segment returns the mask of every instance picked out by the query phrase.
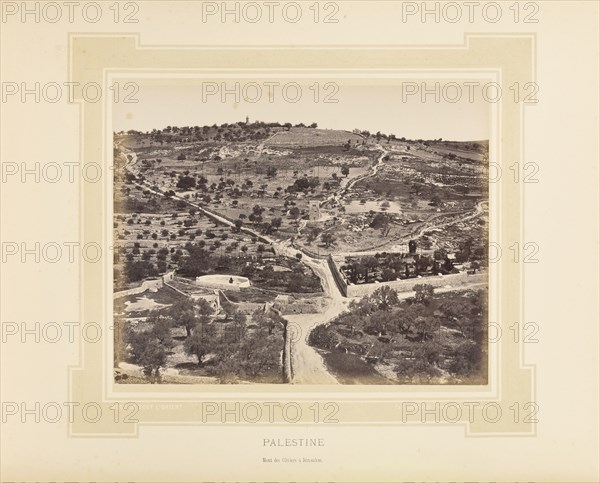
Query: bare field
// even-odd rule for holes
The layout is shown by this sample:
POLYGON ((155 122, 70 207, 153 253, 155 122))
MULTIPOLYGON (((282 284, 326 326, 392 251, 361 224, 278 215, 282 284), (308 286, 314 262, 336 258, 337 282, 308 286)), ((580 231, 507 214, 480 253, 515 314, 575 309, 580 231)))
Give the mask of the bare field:
POLYGON ((292 147, 340 145, 347 143, 349 139, 353 144, 362 142, 364 138, 361 136, 348 131, 317 129, 292 128, 288 131, 283 131, 279 132, 269 139, 265 144, 272 146, 287 146, 292 147))

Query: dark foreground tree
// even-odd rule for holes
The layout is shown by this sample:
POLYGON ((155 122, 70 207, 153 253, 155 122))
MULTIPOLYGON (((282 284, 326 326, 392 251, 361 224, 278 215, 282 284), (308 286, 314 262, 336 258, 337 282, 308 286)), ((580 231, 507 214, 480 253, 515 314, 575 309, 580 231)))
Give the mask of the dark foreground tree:
POLYGON ((187 338, 184 344, 184 348, 187 354, 197 356, 198 364, 201 367, 204 361, 204 357, 217 348, 216 327, 214 323, 211 323, 209 317, 203 316, 198 324, 194 328, 191 336, 187 338))
POLYGON ((194 303, 191 299, 185 298, 173 304, 169 310, 170 317, 171 317, 175 326, 185 327, 187 337, 190 337, 192 330, 198 322, 195 309, 194 303))
POLYGON ((150 316, 147 321, 153 326, 148 330, 138 332, 130 331, 128 339, 131 347, 132 357, 134 362, 142 367, 144 375, 153 383, 160 382, 160 369, 166 366, 167 357, 173 344, 170 334, 170 323, 166 317, 150 316))

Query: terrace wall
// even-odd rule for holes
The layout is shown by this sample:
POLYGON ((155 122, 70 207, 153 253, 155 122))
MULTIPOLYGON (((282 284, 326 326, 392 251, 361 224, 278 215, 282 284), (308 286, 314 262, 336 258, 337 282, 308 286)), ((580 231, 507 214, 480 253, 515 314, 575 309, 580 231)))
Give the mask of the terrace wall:
MULTIPOLYGON (((219 224, 224 224, 222 220, 224 219, 228 221, 234 226, 236 220, 230 217, 223 214, 219 214, 215 212, 208 208, 192 203, 192 205, 202 212, 206 217, 219 224)), ((273 244, 271 240, 252 229, 243 226, 240 228, 240 232, 250 235, 256 238, 263 243, 270 245, 273 244)), ((183 200, 188 202, 188 200, 183 200)))
MULTIPOLYGON (((449 285, 453 287, 457 287, 463 285, 477 283, 485 283, 488 277, 488 273, 469 274, 463 271, 462 273, 439 276, 431 276, 419 278, 413 278, 388 282, 374 283, 355 285, 347 285, 346 292, 346 297, 360 297, 371 293, 380 287, 388 286, 401 293, 412 291, 414 286, 418 284, 428 284, 437 288, 449 285)), ((338 271, 338 276, 341 276, 338 271)))
POLYGON ((341 273, 332 256, 330 255, 327 259, 328 264, 331 272, 336 283, 341 293, 346 297, 348 297, 348 286, 341 273))
POLYGON ((291 246, 296 249, 308 256, 312 258, 321 259, 328 259, 329 256, 325 254, 319 254, 299 245, 293 240, 292 239, 291 246))

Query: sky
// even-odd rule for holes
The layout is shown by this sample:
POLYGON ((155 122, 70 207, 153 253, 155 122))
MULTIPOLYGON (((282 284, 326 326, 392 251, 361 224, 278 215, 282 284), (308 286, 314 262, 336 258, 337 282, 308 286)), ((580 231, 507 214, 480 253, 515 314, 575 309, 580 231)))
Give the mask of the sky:
MULTIPOLYGON (((481 88, 475 87, 470 93, 469 80, 453 79, 432 80, 425 86, 420 79, 354 79, 276 78, 194 79, 185 81, 169 79, 135 80, 140 86, 134 97, 139 103, 113 103, 113 131, 134 129, 144 131, 172 126, 199 126, 244 121, 247 115, 252 121, 310 124, 316 122, 320 128, 351 130, 356 128, 414 139, 434 139, 475 141, 489 139, 491 116, 491 103, 484 99, 481 88), (439 92, 439 99, 432 93, 422 97, 425 89, 439 92), (271 81, 280 85, 268 85, 271 81)), ((485 80, 473 80, 484 86, 485 80)))

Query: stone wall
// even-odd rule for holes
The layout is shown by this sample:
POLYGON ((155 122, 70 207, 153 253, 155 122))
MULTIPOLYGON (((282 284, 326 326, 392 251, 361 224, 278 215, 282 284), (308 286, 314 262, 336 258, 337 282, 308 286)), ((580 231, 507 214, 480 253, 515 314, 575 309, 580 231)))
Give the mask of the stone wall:
POLYGON ((340 272, 340 270, 338 266, 335 262, 331 254, 327 259, 328 265, 335 281, 341 293, 346 297, 348 297, 348 286, 344 278, 340 272))
POLYGON ((477 283, 483 283, 487 282, 488 274, 484 272, 470 275, 463 271, 462 273, 439 276, 431 276, 386 282, 355 285, 348 285, 346 293, 348 297, 361 297, 371 293, 380 287, 388 286, 394 289, 400 293, 413 291, 413 287, 418 284, 428 284, 437 288, 444 287, 448 285, 454 288, 459 287, 463 285, 477 283))
POLYGON ((113 299, 115 299, 145 292, 146 290, 154 288, 155 289, 160 289, 163 285, 163 279, 158 279, 156 280, 149 280, 142 282, 141 286, 126 290, 113 293, 113 299))
POLYGON ((286 303, 280 301, 276 301, 273 307, 283 315, 300 314, 311 314, 323 312, 323 298, 316 298, 312 300, 308 299, 296 300, 292 300, 286 303))
POLYGON ((196 277, 195 284, 201 287, 213 289, 239 291, 242 289, 250 287, 250 281, 245 277, 225 275, 206 275, 204 276, 196 277), (228 282, 233 279, 232 283, 228 282))

